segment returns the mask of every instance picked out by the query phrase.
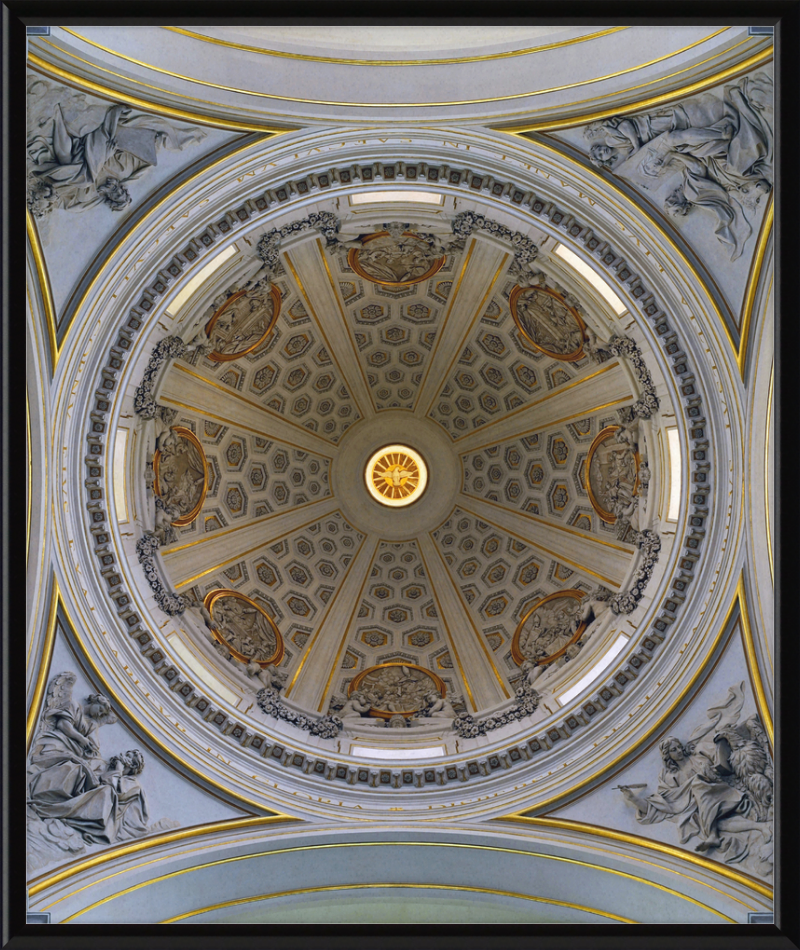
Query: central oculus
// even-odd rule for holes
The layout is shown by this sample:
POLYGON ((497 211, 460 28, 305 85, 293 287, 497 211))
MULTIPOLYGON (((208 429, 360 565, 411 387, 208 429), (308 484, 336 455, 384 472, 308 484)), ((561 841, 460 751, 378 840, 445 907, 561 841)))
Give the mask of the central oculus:
POLYGON ((421 455, 413 449, 403 444, 393 444, 382 447, 369 458, 365 471, 365 479, 367 488, 372 497, 381 504, 390 507, 402 507, 417 501, 425 491, 428 478, 427 467, 421 455))

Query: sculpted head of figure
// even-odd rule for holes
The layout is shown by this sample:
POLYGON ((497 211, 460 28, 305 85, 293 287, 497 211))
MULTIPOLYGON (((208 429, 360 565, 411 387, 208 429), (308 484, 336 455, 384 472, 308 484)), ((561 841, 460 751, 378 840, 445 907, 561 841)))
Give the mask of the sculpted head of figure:
POLYGON ((665 198, 664 207, 665 212, 671 216, 685 216, 691 209, 692 205, 688 200, 680 187, 678 187, 665 198))
POLYGON ((96 186, 97 192, 110 207, 114 211, 123 211, 131 202, 131 195, 118 179, 114 177, 108 177, 96 186))
POLYGON ((103 720, 111 716, 111 706, 108 698, 100 694, 92 694, 86 698, 85 712, 88 717, 97 721, 103 720))
POLYGON ((143 770, 145 764, 143 754, 138 750, 127 751, 124 757, 125 775, 139 775, 143 770))
POLYGON ((678 738, 671 736, 663 740, 659 746, 664 764, 668 771, 674 772, 678 770, 680 764, 688 755, 689 751, 678 738))
POLYGON ((606 144, 595 144, 590 149, 589 153, 590 161, 597 167, 605 167, 609 168, 614 164, 616 157, 614 150, 606 144))

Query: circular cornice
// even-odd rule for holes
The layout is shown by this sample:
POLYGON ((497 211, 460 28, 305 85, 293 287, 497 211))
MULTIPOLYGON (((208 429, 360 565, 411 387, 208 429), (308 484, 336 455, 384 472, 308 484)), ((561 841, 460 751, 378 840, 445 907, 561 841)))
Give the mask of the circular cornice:
MULTIPOLYGON (((366 132, 308 136, 320 153, 302 158, 303 135, 259 145, 217 166, 210 177, 177 190, 169 207, 155 208, 109 257, 87 293, 71 333, 71 347, 57 367, 54 454, 66 467, 67 479, 55 488, 56 536, 62 552, 60 573, 65 602, 89 661, 119 706, 130 709, 154 741, 179 761, 193 761, 212 783, 255 806, 328 814, 309 775, 323 745, 298 757, 312 768, 290 768, 296 756, 271 740, 262 781, 252 782, 252 750, 222 736, 211 745, 224 751, 225 766, 205 752, 215 729, 243 740, 250 730, 236 725, 238 713, 217 701, 221 723, 186 716, 184 699, 168 686, 178 673, 159 637, 153 597, 129 582, 138 565, 124 563, 131 546, 107 517, 110 482, 104 472, 109 432, 115 432, 129 382, 139 379, 151 352, 166 281, 171 255, 184 253, 191 234, 208 234, 212 246, 220 236, 213 226, 224 208, 241 207, 257 220, 261 196, 268 226, 283 203, 278 195, 287 179, 330 167, 326 152, 333 147, 340 167, 367 154, 413 162, 469 155, 470 169, 482 175, 476 199, 491 204, 494 217, 552 234, 599 262, 633 310, 637 335, 652 365, 659 364, 673 404, 684 406, 685 419, 676 417, 691 497, 684 501, 673 556, 659 564, 654 588, 638 608, 640 634, 648 629, 637 655, 665 675, 658 687, 651 678, 644 698, 631 663, 612 675, 619 684, 606 700, 597 693, 599 709, 611 702, 619 714, 639 700, 636 722, 610 732, 600 718, 575 729, 569 725, 584 698, 538 726, 539 752, 516 750, 523 762, 504 778, 514 754, 499 753, 482 781, 460 786, 461 801, 450 813, 498 814, 555 801, 617 762, 685 697, 713 646, 736 581, 741 530, 740 448, 729 440, 742 429, 735 362, 707 312, 710 297, 669 241, 662 242, 657 267, 639 247, 669 230, 618 195, 599 187, 596 172, 576 166, 550 147, 512 143, 504 136, 453 130, 452 136, 416 131, 403 134, 366 132), (682 626, 692 630, 691 645, 669 636, 679 607, 682 626), (713 452, 732 461, 727 477, 712 478, 713 452), (254 184, 247 168, 262 169, 267 159, 275 165, 254 184), (91 591, 97 610, 88 615, 80 590, 91 591), (517 184, 491 199, 492 181, 517 184), (569 760, 563 764, 557 743, 568 737, 569 760), (638 275, 634 287, 619 280, 622 269, 638 275), (697 557, 707 547, 719 554, 715 562, 697 557), (128 634, 140 630, 149 637, 145 647, 128 634), (675 584, 682 575, 690 593, 678 594, 675 584), (567 184, 552 188, 550 175, 567 184), (67 537, 75 542, 67 557, 67 537), (103 569, 104 551, 112 558, 103 569)), ((421 800, 397 788, 395 800, 405 808, 452 805, 452 790, 438 789, 450 765, 437 762, 434 781, 421 800)), ((358 768, 350 790, 337 786, 337 796, 362 809, 361 816, 386 808, 358 786, 358 768)), ((470 175, 462 173, 459 186, 439 181, 436 189, 453 195, 468 194, 470 175)), ((204 260, 203 241, 197 239, 192 262, 184 255, 184 273, 204 260)), ((318 195, 292 201, 294 217, 318 195)), ((487 764, 502 741, 484 747, 487 764)), ((339 181, 335 192, 353 190, 339 181)))

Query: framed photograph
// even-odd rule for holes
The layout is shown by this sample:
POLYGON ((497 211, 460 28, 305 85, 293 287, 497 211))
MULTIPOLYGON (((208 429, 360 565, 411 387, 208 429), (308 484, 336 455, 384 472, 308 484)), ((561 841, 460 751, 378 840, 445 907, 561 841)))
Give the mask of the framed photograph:
POLYGON ((800 948, 794 680, 799 655, 784 591, 788 505, 780 506, 791 353, 787 332, 799 288, 791 231, 797 208, 798 3, 503 5, 480 16, 413 5, 398 19, 358 4, 340 18, 317 7, 155 5, 3 4, 4 306, 2 340, 6 445, 3 525, 21 524, 3 558, 3 602, 16 607, 25 587, 25 624, 4 613, 3 947, 25 948, 344 946, 365 938, 387 947, 464 945, 755 950, 800 948), (25 379, 15 330, 25 312, 25 379))

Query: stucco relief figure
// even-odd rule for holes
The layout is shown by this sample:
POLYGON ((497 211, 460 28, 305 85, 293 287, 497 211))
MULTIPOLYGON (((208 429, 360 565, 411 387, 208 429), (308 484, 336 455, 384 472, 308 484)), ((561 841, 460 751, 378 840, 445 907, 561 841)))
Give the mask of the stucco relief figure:
POLYGON ((125 184, 138 178, 150 167, 156 166, 160 148, 178 151, 205 138, 206 132, 199 128, 179 129, 163 117, 140 113, 122 105, 104 106, 90 105, 83 95, 61 88, 56 88, 41 79, 28 84, 29 130, 27 140, 28 172, 28 206, 34 216, 41 217, 57 208, 80 212, 105 203, 112 211, 122 211, 131 203, 131 196, 125 184))
POLYGON ((230 361, 257 348, 266 337, 274 325, 280 309, 280 293, 269 280, 261 280, 252 287, 235 292, 218 308, 205 328, 208 346, 200 338, 200 344, 207 350, 204 354, 216 361, 230 361))
POLYGON ((531 287, 511 292, 510 305, 515 321, 522 332, 537 348, 557 359, 576 359, 583 355, 583 324, 576 311, 559 294, 541 287, 531 287))
POLYGON ((254 604, 235 596, 221 596, 213 602, 212 614, 219 633, 229 647, 241 656, 257 663, 266 663, 274 659, 279 651, 279 643, 275 630, 264 612, 254 604))
POLYGON ((773 174, 773 82, 766 73, 757 73, 726 87, 722 95, 706 94, 688 100, 682 104, 656 113, 624 118, 616 117, 588 127, 585 134, 590 143, 590 159, 595 164, 622 174, 634 170, 628 160, 643 154, 637 166, 644 177, 657 178, 670 174, 680 174, 681 182, 666 198, 664 207, 668 214, 682 216, 697 207, 716 217, 716 238, 730 249, 732 261, 739 257, 753 228, 744 209, 751 209, 771 190, 773 174))
POLYGON ((728 863, 741 863, 755 873, 765 876, 772 874, 773 771, 767 738, 758 716, 754 715, 743 722, 737 721, 745 698, 744 682, 730 689, 725 704, 707 710, 711 723, 699 728, 687 743, 671 735, 659 743, 664 766, 659 775, 657 792, 644 797, 627 786, 619 786, 624 798, 636 808, 636 818, 643 825, 669 820, 677 825, 680 844, 694 843, 695 850, 728 863))
POLYGON ((356 273, 363 278, 385 284, 414 284, 433 276, 445 263, 444 249, 430 236, 399 230, 385 231, 362 237, 356 247, 350 247, 348 254, 348 263, 356 273))
POLYGON ((143 754, 137 750, 112 755, 107 761, 101 755, 97 732, 102 724, 117 722, 107 698, 93 693, 82 703, 73 701, 72 693, 76 678, 74 673, 64 672, 54 677, 49 684, 39 728, 33 743, 28 770, 28 815, 29 857, 33 867, 40 867, 66 852, 81 853, 87 844, 107 844, 174 826, 174 822, 160 822, 155 829, 149 826, 147 799, 138 779, 145 766, 143 754))
POLYGON ((278 669, 272 665, 263 667, 257 662, 251 659, 248 663, 245 669, 247 676, 255 680, 254 688, 258 691, 263 688, 270 688, 280 691, 285 685, 287 677, 287 671, 278 669))
POLYGON ((201 446, 191 431, 182 427, 171 427, 168 432, 161 434, 158 439, 158 449, 154 456, 155 488, 164 508, 170 507, 178 510, 180 516, 171 523, 180 525, 190 523, 199 512, 203 502, 208 484, 205 460, 201 446))
POLYGON ((441 688, 434 677, 422 669, 403 664, 393 664, 372 668, 354 682, 356 689, 365 695, 370 704, 371 709, 379 715, 387 717, 391 714, 403 713, 410 714, 421 710, 427 706, 427 696, 434 686, 439 696, 441 688))
POLYGON ((581 616, 581 595, 577 591, 578 597, 568 596, 550 600, 535 608, 522 623, 517 642, 517 648, 523 659, 539 662, 565 649, 576 636, 583 622, 581 616))
POLYGON ((586 481, 591 504, 605 522, 612 524, 618 520, 627 521, 638 531, 638 457, 638 428, 610 426, 601 431, 590 447, 586 465, 586 481))
POLYGON ((358 717, 359 718, 368 715, 371 707, 371 701, 364 692, 358 690, 353 692, 345 702, 337 714, 342 719, 358 717))

